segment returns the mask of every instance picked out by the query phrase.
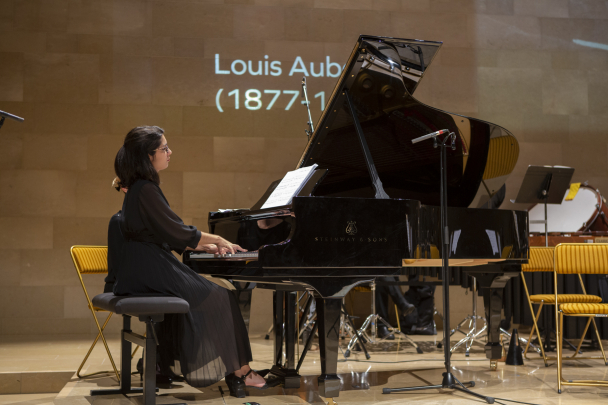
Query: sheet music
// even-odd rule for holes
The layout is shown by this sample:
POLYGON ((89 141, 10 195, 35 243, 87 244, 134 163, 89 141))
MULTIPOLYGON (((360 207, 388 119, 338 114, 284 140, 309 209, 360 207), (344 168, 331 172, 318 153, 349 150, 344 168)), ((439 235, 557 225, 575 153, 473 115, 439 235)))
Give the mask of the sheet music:
POLYGON ((303 187, 310 178, 318 165, 314 164, 311 166, 305 167, 292 171, 288 172, 268 198, 266 202, 262 205, 261 209, 287 205, 292 201, 293 197, 299 193, 303 187))

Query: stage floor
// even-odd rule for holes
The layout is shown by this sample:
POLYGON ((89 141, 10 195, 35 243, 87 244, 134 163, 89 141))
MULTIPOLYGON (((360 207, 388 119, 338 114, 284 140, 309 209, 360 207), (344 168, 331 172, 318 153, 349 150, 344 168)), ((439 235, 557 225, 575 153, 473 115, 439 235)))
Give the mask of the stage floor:
MULTIPOLYGON (((442 350, 436 348, 435 337, 414 336, 425 353, 419 354, 407 343, 383 343, 371 347, 371 358, 368 362, 362 354, 354 353, 346 362, 341 354, 338 372, 342 380, 342 390, 336 401, 339 405, 382 404, 467 404, 483 402, 458 392, 443 392, 432 390, 407 393, 382 394, 382 388, 436 384, 440 383, 443 370, 442 350)), ((526 360, 524 366, 508 366, 500 362, 497 371, 490 371, 489 361, 485 359, 482 345, 476 343, 468 359, 461 350, 452 356, 453 374, 462 381, 476 381, 473 391, 498 398, 496 403, 514 404, 499 398, 535 404, 594 404, 608 401, 608 388, 584 387, 566 387, 561 395, 556 393, 556 367, 553 361, 547 369, 536 353, 532 357, 539 360, 526 360)), ((250 390, 248 398, 240 399, 230 397, 224 382, 202 389, 196 389, 182 383, 173 384, 171 389, 161 391, 157 401, 158 405, 182 402, 190 404, 224 404, 218 387, 222 386, 225 393, 224 399, 227 405, 239 405, 248 401, 266 405, 295 404, 320 404, 328 402, 317 394, 316 376, 320 373, 319 351, 309 353, 301 369, 302 379, 300 389, 273 388, 264 391, 250 390)), ((51 341, 39 339, 13 339, 3 338, 0 342, 0 374, 47 372, 51 374, 56 371, 66 372, 75 370, 89 347, 91 337, 59 337, 51 341)), ((120 395, 99 397, 90 397, 89 390, 101 387, 117 386, 116 380, 107 376, 80 380, 73 377, 58 394, 36 394, 0 395, 0 404, 40 405, 50 403, 58 405, 113 405, 142 403, 136 394, 130 399, 120 395)), ((567 362, 564 371, 565 377, 608 380, 608 369, 601 360, 580 360, 567 362)), ((262 369, 270 366, 272 357, 272 341, 255 338, 251 340, 254 357, 253 368, 262 369)), ((109 368, 104 352, 101 347, 95 349, 88 372, 109 368)), ((108 340, 114 356, 118 359, 118 339, 114 337, 108 340)), ((139 385, 139 376, 133 376, 133 386, 139 385)))

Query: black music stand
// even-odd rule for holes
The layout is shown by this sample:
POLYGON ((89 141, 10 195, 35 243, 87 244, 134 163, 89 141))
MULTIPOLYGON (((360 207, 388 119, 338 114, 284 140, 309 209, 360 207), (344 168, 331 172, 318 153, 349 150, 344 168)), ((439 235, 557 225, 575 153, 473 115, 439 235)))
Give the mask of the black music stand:
MULTIPOLYGON (((565 193, 569 186, 574 172, 574 168, 558 166, 535 166, 529 165, 516 199, 514 203, 530 204, 544 204, 544 220, 540 220, 530 221, 530 223, 544 223, 545 227, 545 246, 548 247, 548 227, 547 204, 561 204, 565 193)), ((544 323, 545 327, 544 350, 546 352, 554 351, 551 345, 551 329, 550 324, 551 314, 545 310, 544 323)), ((544 288, 550 291, 552 282, 550 278, 543 277, 544 288)))
POLYGON ((530 223, 544 223, 545 227, 545 246, 548 246, 548 233, 547 204, 561 204, 565 193, 569 186, 574 172, 574 168, 559 166, 535 166, 529 165, 518 194, 515 203, 532 204, 544 204, 544 209, 545 217, 544 221, 530 221, 530 223))
POLYGON ((451 371, 451 354, 449 341, 450 337, 449 290, 449 241, 447 191, 447 148, 456 149, 455 143, 456 137, 455 133, 444 130, 413 139, 411 143, 416 143, 433 137, 434 147, 440 147, 441 177, 440 197, 441 201, 441 210, 442 276, 443 298, 443 316, 444 324, 443 341, 445 367, 446 371, 442 374, 443 379, 441 384, 400 388, 384 388, 382 392, 386 394, 394 392, 399 392, 432 389, 451 389, 460 391, 484 400, 489 404, 493 404, 495 399, 469 390, 464 384, 474 387, 476 382, 472 381, 462 383, 455 378, 451 371), (437 139, 441 133, 449 133, 442 139, 437 139), (447 141, 451 141, 449 145, 447 141))

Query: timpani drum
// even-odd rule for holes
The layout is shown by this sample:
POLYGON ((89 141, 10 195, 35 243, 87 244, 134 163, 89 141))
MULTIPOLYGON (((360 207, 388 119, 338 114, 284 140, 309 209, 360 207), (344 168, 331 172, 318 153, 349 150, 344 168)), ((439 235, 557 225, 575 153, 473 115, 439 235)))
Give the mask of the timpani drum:
MULTIPOLYGON (((602 197, 599 191, 591 186, 582 184, 573 200, 567 202, 565 199, 568 194, 569 190, 565 194, 561 204, 547 204, 548 232, 558 232, 563 233, 597 231, 608 232, 608 208, 606 205, 606 199, 602 197)), ((529 210, 530 232, 536 232, 545 233, 545 226, 541 223, 533 223, 533 221, 544 220, 544 204, 536 204, 529 210)))

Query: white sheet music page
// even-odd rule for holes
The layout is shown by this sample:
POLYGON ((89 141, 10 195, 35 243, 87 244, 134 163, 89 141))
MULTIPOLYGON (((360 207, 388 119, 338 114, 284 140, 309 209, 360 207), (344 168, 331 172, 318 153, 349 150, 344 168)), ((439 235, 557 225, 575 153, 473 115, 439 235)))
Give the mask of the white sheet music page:
POLYGON ((269 208, 286 205, 290 204, 294 196, 298 194, 306 183, 310 178, 318 165, 314 163, 313 165, 288 172, 262 206, 261 209, 269 208))

